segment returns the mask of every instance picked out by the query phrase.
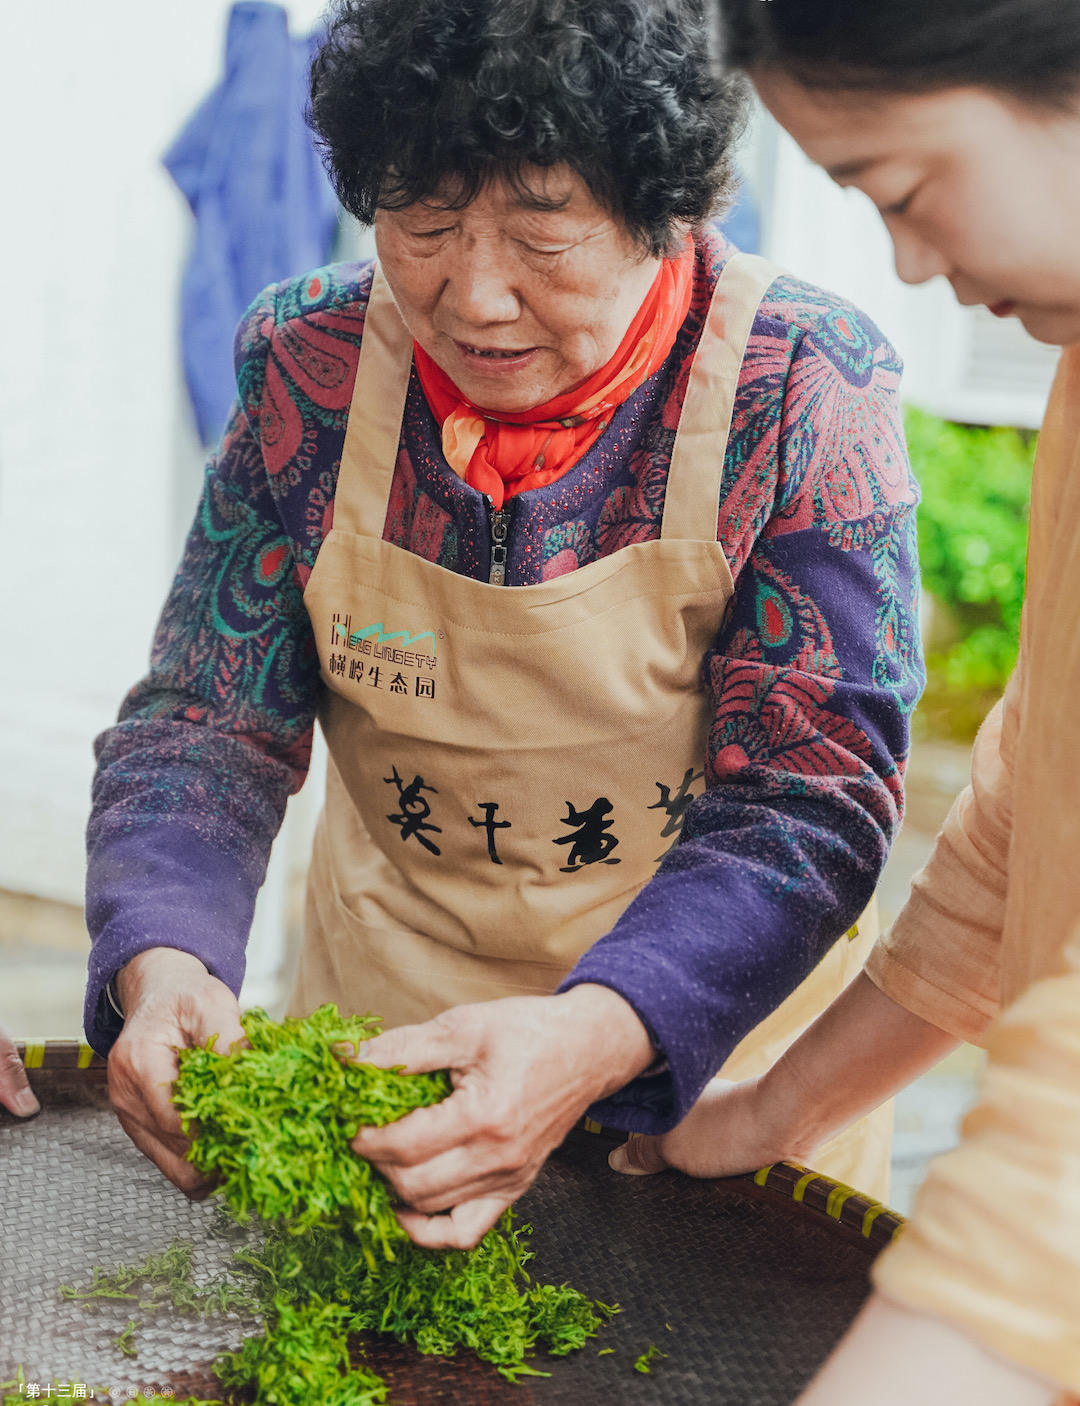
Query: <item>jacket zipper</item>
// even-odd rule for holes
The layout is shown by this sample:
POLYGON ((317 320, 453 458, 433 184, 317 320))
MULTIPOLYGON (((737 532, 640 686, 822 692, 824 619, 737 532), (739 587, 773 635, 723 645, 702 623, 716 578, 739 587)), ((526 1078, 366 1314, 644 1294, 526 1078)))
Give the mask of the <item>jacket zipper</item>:
POLYGON ((489 584, 506 585, 507 543, 510 515, 508 508, 494 509, 493 501, 489 496, 488 501, 491 512, 491 552, 489 584))

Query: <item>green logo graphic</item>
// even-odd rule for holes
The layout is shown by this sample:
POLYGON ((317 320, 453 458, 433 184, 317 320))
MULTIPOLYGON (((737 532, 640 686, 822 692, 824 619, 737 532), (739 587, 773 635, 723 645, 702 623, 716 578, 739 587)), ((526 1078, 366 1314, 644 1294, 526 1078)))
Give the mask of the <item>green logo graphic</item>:
POLYGON ((335 621, 334 630, 353 650, 361 641, 374 637, 374 643, 383 644, 395 641, 401 641, 401 648, 411 648, 421 642, 430 641, 430 655, 435 658, 435 636, 431 630, 412 635, 406 630, 387 632, 383 622, 378 622, 351 633, 347 633, 347 627, 335 621))

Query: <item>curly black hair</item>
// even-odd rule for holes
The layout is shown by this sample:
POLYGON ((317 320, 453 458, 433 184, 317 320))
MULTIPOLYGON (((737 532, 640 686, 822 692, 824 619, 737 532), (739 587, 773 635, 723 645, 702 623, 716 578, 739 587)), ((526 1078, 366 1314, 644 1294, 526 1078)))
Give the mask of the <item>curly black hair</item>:
POLYGON ((622 221, 641 248, 657 256, 672 248, 677 220, 697 228, 721 207, 731 182, 730 152, 745 119, 746 84, 738 75, 718 76, 711 60, 701 0, 338 0, 329 13, 327 40, 312 64, 309 116, 341 203, 364 224, 372 223, 377 208, 398 209, 434 197, 457 209, 469 203, 492 176, 503 176, 531 206, 552 208, 525 178, 524 167, 566 164, 581 176, 595 199, 622 221))
POLYGON ((1038 108, 1068 108, 1080 90, 1080 4, 1073 0, 876 0, 720 0, 728 63, 739 68, 775 68, 785 71, 807 87, 826 89, 866 89, 890 92, 920 92, 955 86, 979 86, 1007 94, 1038 108))

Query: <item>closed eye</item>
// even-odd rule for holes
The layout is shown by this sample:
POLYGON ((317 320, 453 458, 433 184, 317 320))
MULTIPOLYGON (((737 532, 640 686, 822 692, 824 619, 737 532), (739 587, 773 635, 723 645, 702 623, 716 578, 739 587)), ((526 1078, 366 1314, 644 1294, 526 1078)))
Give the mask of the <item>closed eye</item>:
POLYGON ((522 248, 530 253, 549 257, 553 257, 565 253, 571 246, 546 247, 534 245, 525 241, 518 241, 522 248))
POLYGON ((902 199, 888 206, 878 206, 879 210, 882 216, 903 216, 908 210, 914 198, 916 192, 913 191, 902 199))

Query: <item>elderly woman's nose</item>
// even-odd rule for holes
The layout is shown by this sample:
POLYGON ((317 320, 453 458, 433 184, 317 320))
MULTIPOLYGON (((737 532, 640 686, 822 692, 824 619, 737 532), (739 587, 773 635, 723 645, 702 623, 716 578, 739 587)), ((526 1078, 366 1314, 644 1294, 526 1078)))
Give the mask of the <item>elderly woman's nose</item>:
POLYGON ((472 254, 465 252, 461 258, 454 261, 447 273, 442 298, 445 307, 464 322, 478 326, 499 322, 515 321, 520 316, 521 302, 507 271, 491 250, 479 250, 472 254))

